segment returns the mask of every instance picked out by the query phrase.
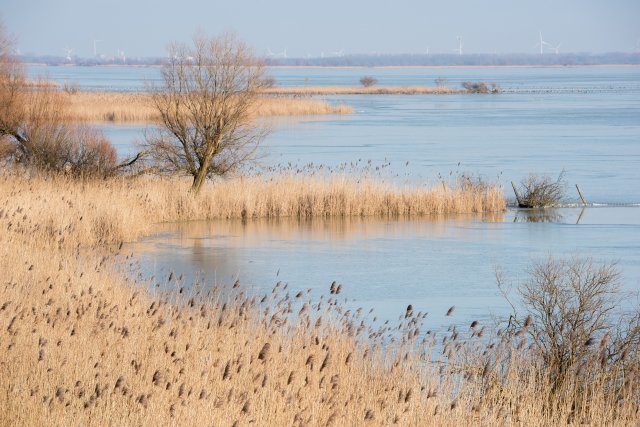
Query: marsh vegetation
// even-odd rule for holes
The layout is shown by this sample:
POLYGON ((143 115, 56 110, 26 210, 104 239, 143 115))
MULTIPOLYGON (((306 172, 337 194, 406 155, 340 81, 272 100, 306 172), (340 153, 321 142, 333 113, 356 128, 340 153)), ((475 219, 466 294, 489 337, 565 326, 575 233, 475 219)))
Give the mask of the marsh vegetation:
MULTIPOLYGON (((277 282, 268 294, 253 294, 240 283, 186 282, 179 271, 152 278, 139 276, 134 259, 123 251, 123 244, 151 233, 159 222, 210 219, 353 217, 402 218, 447 213, 494 212, 506 209, 502 187, 468 175, 432 186, 392 184, 367 173, 359 175, 319 167, 313 171, 287 169, 249 174, 243 167, 262 135, 254 120, 262 94, 282 90, 264 86, 241 43, 224 44, 226 39, 196 41, 195 51, 179 46, 165 72, 165 87, 152 96, 152 108, 162 127, 147 140, 146 159, 142 154, 118 163, 112 144, 88 124, 75 124, 69 98, 87 96, 74 91, 27 84, 21 67, 9 53, 10 42, 0 36, 0 136, 3 170, 0 176, 0 340, 3 356, 0 362, 0 425, 39 425, 170 424, 362 425, 486 424, 490 425, 633 424, 638 422, 640 379, 640 317, 637 312, 620 310, 620 272, 614 264, 599 264, 587 259, 550 259, 533 266, 513 297, 500 274, 496 284, 513 306, 511 316, 492 325, 475 320, 460 327, 454 304, 445 312, 428 315, 409 304, 394 324, 378 322, 374 313, 351 308, 343 298, 344 283, 329 283, 321 296, 277 282), (429 330, 430 319, 436 315, 453 320, 448 331, 429 330), (222 85, 211 88, 206 83, 217 78, 222 85)), ((532 180, 525 197, 533 203, 558 199, 553 182, 532 180)), ((375 93, 453 93, 444 88, 357 88, 375 93)), ((300 94, 314 93, 314 88, 302 88, 300 94)))
POLYGON ((523 304, 517 306, 512 319, 496 326, 475 321, 465 326, 455 326, 456 312, 453 306, 445 313, 426 314, 409 305, 396 325, 377 322, 365 309, 351 310, 343 304, 341 283, 328 284, 325 295, 289 290, 286 284, 276 283, 270 293, 254 295, 243 290, 242 284, 185 283, 179 272, 149 279, 131 279, 123 269, 132 261, 115 246, 92 253, 75 250, 85 239, 74 231, 90 218, 69 216, 70 224, 47 239, 42 234, 15 232, 26 227, 43 228, 50 221, 24 206, 17 207, 2 199, 3 232, 0 236, 0 267, 9 279, 0 285, 0 339, 4 354, 0 378, 3 424, 105 424, 116 418, 125 425, 217 422, 237 426, 249 423, 331 425, 370 423, 374 425, 475 423, 556 425, 561 424, 633 424, 637 419, 639 400, 638 315, 614 312, 619 280, 615 266, 599 266, 583 260, 545 262, 535 265, 519 289, 523 304), (429 320, 435 316, 448 317, 454 323, 448 331, 429 331, 429 320), (59 238, 68 241, 68 248, 59 248, 59 238))

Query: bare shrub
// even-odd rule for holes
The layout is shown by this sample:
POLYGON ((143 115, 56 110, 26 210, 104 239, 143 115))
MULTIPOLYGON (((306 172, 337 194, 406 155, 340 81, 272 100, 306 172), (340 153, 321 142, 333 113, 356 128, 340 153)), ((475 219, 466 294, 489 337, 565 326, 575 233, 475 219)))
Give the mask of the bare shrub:
MULTIPOLYGON (((536 263, 529 269, 529 279, 520 285, 517 290, 521 298, 521 309, 512 304, 513 312, 503 337, 517 340, 528 337, 533 358, 541 363, 540 368, 550 382, 552 394, 573 391, 568 397, 583 404, 588 400, 588 390, 591 382, 598 379, 613 392, 620 391, 621 381, 630 370, 638 367, 638 346, 640 339, 640 327, 638 314, 625 314, 617 310, 622 300, 619 271, 614 263, 597 265, 590 259, 560 260, 549 258, 545 261, 536 263)), ((504 295, 509 300, 503 279, 497 273, 497 282, 504 295)))
POLYGON ((520 207, 529 208, 540 208, 551 207, 559 205, 563 198, 565 190, 564 175, 564 171, 559 174, 558 178, 554 180, 547 175, 539 176, 532 174, 525 178, 521 183, 519 191, 519 198, 518 202, 520 207))
POLYGON ((5 147, 2 151, 4 157, 24 166, 45 172, 66 173, 76 177, 106 176, 116 172, 116 153, 114 148, 101 132, 86 125, 68 123, 67 111, 69 106, 61 92, 54 89, 44 88, 35 90, 26 90, 19 95, 20 102, 15 104, 15 109, 10 112, 13 116, 10 127, 5 128, 3 134, 5 147))
POLYGON ((375 78, 371 76, 365 76, 359 79, 362 86, 367 87, 371 87, 377 84, 378 80, 375 78))
POLYGON ((14 45, 13 41, 6 33, 2 23, 0 20, 0 136, 6 136, 19 127, 21 118, 19 113, 22 107, 23 101, 21 94, 26 82, 25 72, 22 66, 16 59, 13 54, 13 49, 14 45))
POLYGON ((74 176, 83 177, 106 177, 114 174, 118 168, 116 150, 110 142, 101 132, 95 129, 84 126, 77 126, 72 134, 70 155, 67 160, 64 167, 74 176))
POLYGON ((467 92, 472 93, 488 93, 490 92, 489 88, 486 83, 482 82, 474 82, 466 81, 462 83, 462 86, 467 92))
POLYGON ((152 101, 161 117, 162 126, 152 135, 147 138, 146 147, 161 172, 174 173, 185 173, 193 177, 192 191, 198 194, 206 178, 224 175, 235 170, 243 164, 253 159, 258 145, 266 134, 266 129, 252 119, 251 111, 265 82, 263 67, 255 58, 251 50, 231 33, 214 38, 196 37, 192 47, 180 44, 173 44, 169 50, 170 61, 162 70, 164 86, 152 94, 152 101))
POLYGON ((11 44, 0 27, 0 159, 16 163, 38 170, 58 173, 62 172, 76 176, 104 176, 114 173, 118 169, 115 150, 109 142, 100 132, 85 125, 69 124, 69 105, 64 93, 49 85, 26 85, 24 70, 10 53, 11 44))

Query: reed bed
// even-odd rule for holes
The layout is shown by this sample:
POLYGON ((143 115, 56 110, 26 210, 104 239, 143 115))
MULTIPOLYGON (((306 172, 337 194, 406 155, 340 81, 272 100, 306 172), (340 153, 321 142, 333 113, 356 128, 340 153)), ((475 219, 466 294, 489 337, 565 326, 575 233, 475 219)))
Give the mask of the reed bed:
MULTIPOLYGON (((352 194, 336 206, 360 197, 346 177, 328 179, 275 176, 272 181, 236 180, 209 186, 200 201, 211 199, 202 206, 184 193, 189 182, 135 179, 78 182, 63 178, 4 176, 0 182, 0 340, 3 356, 0 362, 0 425, 109 425, 116 420, 119 425, 459 425, 463 424, 553 426, 561 424, 632 425, 639 423, 639 370, 630 355, 623 364, 603 365, 597 349, 592 363, 559 386, 526 342, 527 323, 507 334, 477 322, 434 332, 427 327, 432 316, 455 319, 455 308, 429 316, 408 305, 396 324, 379 322, 371 312, 346 305, 340 283, 327 284, 326 294, 313 296, 308 289, 278 283, 266 294, 246 293, 242 284, 185 283, 180 272, 171 272, 162 277, 142 278, 121 245, 83 247, 138 237, 149 230, 147 221, 190 219, 209 215, 248 216, 249 206, 262 212, 281 212, 264 201, 293 188, 310 187, 332 203, 338 194, 352 194), (246 203, 216 203, 216 190, 242 194, 226 198, 246 203)), ((452 185, 450 190, 412 190, 416 193, 449 199, 448 191, 459 191, 452 185)), ((292 214, 307 212, 309 189, 292 214)), ((422 203, 423 209, 441 205, 422 203)), ((384 184, 366 183, 373 189, 384 184)))
MULTIPOLYGON (((110 425, 116 420, 119 425, 478 425, 633 425, 638 423, 637 375, 628 377, 621 393, 607 393, 607 373, 591 368, 583 374, 592 376, 583 398, 575 398, 572 383, 557 391, 539 362, 521 344, 521 337, 485 339, 491 329, 478 323, 436 334, 427 330, 428 316, 409 305, 396 325, 378 322, 364 309, 349 310, 342 301, 343 284, 327 284, 327 294, 313 297, 308 291, 277 283, 272 292, 257 295, 245 294, 241 285, 185 284, 178 272, 146 280, 127 279, 120 266, 130 259, 120 252, 88 252, 44 249, 41 236, 12 234, 4 229, 0 234, 0 268, 4 278, 0 284, 0 343, 3 355, 0 366, 0 425, 110 425)), ((85 219, 75 218, 62 235, 73 240, 73 230, 85 219)), ((454 309, 434 315, 456 317, 454 309)), ((14 207, 2 201, 3 212, 14 207)))
POLYGON ((62 177, 35 177, 28 179, 21 175, 5 175, 0 178, 0 204, 6 206, 0 214, 0 228, 23 235, 35 235, 43 242, 55 239, 61 247, 80 243, 89 246, 135 240, 149 231, 156 222, 237 218, 273 218, 290 217, 301 218, 324 217, 404 217, 436 214, 490 212, 505 210, 505 202, 502 190, 498 186, 461 184, 448 186, 422 187, 398 186, 383 182, 378 178, 364 176, 356 177, 344 174, 308 175, 282 172, 271 174, 221 180, 204 186, 198 198, 189 193, 190 181, 176 178, 164 179, 153 177, 119 178, 81 182, 62 177))
MULTIPOLYGON (((65 94, 70 104, 70 114, 72 120, 90 122, 122 122, 145 123, 157 123, 160 119, 159 114, 151 102, 150 95, 142 92, 130 93, 108 92, 76 92, 65 94)), ((321 115, 332 114, 348 114, 353 112, 352 108, 343 104, 333 105, 325 101, 314 99, 290 98, 265 96, 260 99, 252 112, 257 116, 321 115)))
POLYGON ((466 90, 453 88, 444 86, 435 86, 431 87, 425 86, 371 86, 367 87, 361 86, 307 86, 299 87, 276 87, 265 89, 264 93, 275 95, 407 95, 430 94, 449 94, 466 93, 466 90))

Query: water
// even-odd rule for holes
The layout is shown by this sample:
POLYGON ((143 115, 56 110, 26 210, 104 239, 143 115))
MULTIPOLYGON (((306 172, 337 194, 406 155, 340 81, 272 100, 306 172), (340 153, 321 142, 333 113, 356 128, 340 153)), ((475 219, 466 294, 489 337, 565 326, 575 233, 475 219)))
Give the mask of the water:
POLYGON ((509 307, 495 284, 495 268, 501 269, 509 284, 516 284, 525 278, 525 270, 533 262, 551 255, 581 256, 588 255, 599 261, 617 261, 624 274, 625 291, 637 292, 640 288, 640 208, 611 208, 560 209, 544 214, 512 210, 503 214, 471 215, 410 220, 340 219, 303 221, 293 220, 277 220, 192 222, 161 225, 158 234, 126 247, 140 259, 144 274, 166 279, 170 271, 186 274, 187 282, 199 279, 209 283, 233 283, 237 277, 245 287, 258 295, 269 292, 276 281, 288 282, 293 293, 310 288, 316 296, 328 293, 330 283, 334 280, 344 283, 344 295, 353 307, 372 308, 381 319, 395 319, 411 303, 415 309, 430 312, 428 327, 437 329, 451 322, 443 317, 450 306, 456 305, 454 321, 463 323, 476 318, 488 323, 493 315, 505 315, 509 307))
MULTIPOLYGON (((518 181, 530 173, 547 174, 555 177, 564 170, 568 185, 579 184, 590 202, 605 203, 640 203, 640 92, 627 93, 458 95, 434 96, 360 96, 330 97, 330 102, 342 102, 353 106, 357 112, 350 115, 278 120, 262 147, 264 165, 292 163, 336 165, 343 162, 370 161, 376 165, 391 161, 390 175, 402 181, 435 182, 439 175, 447 177, 452 171, 479 174, 491 181, 497 180, 509 189, 511 180, 518 181)), ((103 127, 123 157, 135 152, 134 141, 143 139, 144 126, 108 125, 103 127)), ((577 199, 577 193, 571 189, 570 198, 577 199)))
MULTIPOLYGON (((639 71, 637 66, 623 67, 499 67, 457 68, 430 67, 366 68, 275 67, 266 69, 279 86, 358 86, 360 78, 366 75, 377 79, 380 86, 433 86, 436 78, 445 78, 450 86, 457 87, 464 81, 484 81, 488 83, 495 82, 504 90, 525 92, 554 90, 559 91, 640 91, 639 71)), ((144 90, 150 85, 159 85, 161 81, 160 67, 134 67, 118 66, 96 67, 29 65, 28 72, 31 79, 44 78, 62 83, 75 83, 85 90, 108 90, 127 91, 144 90)))
MULTIPOLYGON (((273 120, 273 131, 263 144, 264 166, 288 163, 336 164, 371 160, 374 165, 391 162, 384 175, 401 182, 434 182, 457 172, 470 172, 501 184, 510 195, 510 180, 518 180, 530 173, 557 175, 564 169, 570 200, 578 200, 572 185, 578 183, 589 202, 607 205, 640 203, 640 67, 557 67, 553 68, 428 68, 360 69, 277 68, 271 70, 279 85, 356 85, 361 75, 373 75, 381 85, 432 85, 435 78, 445 76, 453 87, 466 80, 496 81, 506 92, 498 95, 328 96, 327 101, 351 104, 356 111, 353 115, 273 120)), ((506 269, 507 276, 519 281, 532 261, 550 255, 588 255, 604 261, 619 260, 627 291, 640 291, 640 207, 560 209, 544 222, 531 222, 524 212, 511 211, 491 218, 473 216, 405 221, 345 220, 303 222, 279 221, 220 222, 165 225, 157 235, 130 246, 147 274, 168 274, 169 268, 193 275, 200 270, 210 281, 228 282, 233 275, 256 293, 269 289, 277 279, 289 282, 294 289, 312 288, 324 293, 333 279, 345 283, 345 296, 389 319, 396 316, 410 303, 418 310, 431 311, 437 323, 449 306, 456 304, 457 319, 488 318, 489 313, 504 314, 509 309, 498 293, 493 278, 495 265, 506 269)), ((82 88, 92 90, 139 90, 160 77, 158 68, 96 67, 30 67, 30 75, 45 74, 58 81, 77 81, 82 88)), ((143 138, 144 127, 104 125, 103 129, 123 156, 135 152, 134 140, 143 138)))
MULTIPOLYGON (((382 84, 432 84, 434 76, 445 75, 453 83, 465 80, 496 81, 509 92, 496 95, 436 95, 334 96, 324 97, 330 102, 351 104, 356 112, 350 115, 281 119, 274 121, 273 131, 263 144, 263 164, 308 163, 334 165, 360 159, 378 164, 391 161, 390 175, 401 180, 433 182, 453 171, 479 174, 489 180, 499 180, 507 189, 511 180, 518 181, 530 173, 557 175, 564 169, 568 185, 579 184, 590 203, 639 203, 640 196, 640 67, 557 67, 553 68, 506 68, 448 69, 426 68, 390 69, 345 69, 279 68, 271 70, 281 84, 337 85, 353 84, 362 73, 376 75, 382 84)), ((159 68, 95 67, 31 67, 31 75, 46 73, 58 81, 78 81, 83 88, 95 89, 139 90, 144 87, 144 80, 159 78, 159 68)), ((131 155, 135 150, 134 141, 143 139, 145 126, 106 125, 102 128, 114 142, 121 156, 131 155)), ((570 197, 577 200, 577 194, 571 189, 570 197)))

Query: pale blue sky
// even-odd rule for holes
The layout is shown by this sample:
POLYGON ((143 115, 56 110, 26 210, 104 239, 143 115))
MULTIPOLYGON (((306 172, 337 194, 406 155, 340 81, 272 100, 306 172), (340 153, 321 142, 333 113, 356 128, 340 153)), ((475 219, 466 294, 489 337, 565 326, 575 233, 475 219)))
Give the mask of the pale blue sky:
POLYGON ((536 52, 538 29, 542 31, 544 39, 552 44, 561 43, 560 52, 632 51, 640 41, 640 0, 465 0, 449 1, 401 0, 389 1, 375 0, 359 1, 337 0, 229 0, 225 1, 185 0, 115 0, 101 1, 79 0, 0 0, 0 14, 9 30, 17 36, 21 52, 64 55, 63 47, 69 46, 79 56, 92 56, 93 39, 99 39, 98 52, 112 56, 120 48, 129 56, 163 56, 167 42, 175 40, 186 41, 199 29, 210 35, 228 29, 235 30, 261 54, 268 48, 275 52, 286 50, 290 57, 312 55, 344 49, 346 53, 425 53, 428 46, 432 53, 451 53, 457 45, 456 36, 462 35, 465 53, 498 52, 536 52))

